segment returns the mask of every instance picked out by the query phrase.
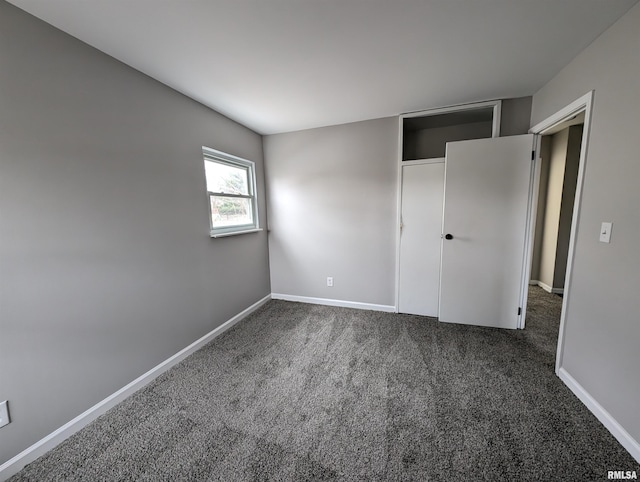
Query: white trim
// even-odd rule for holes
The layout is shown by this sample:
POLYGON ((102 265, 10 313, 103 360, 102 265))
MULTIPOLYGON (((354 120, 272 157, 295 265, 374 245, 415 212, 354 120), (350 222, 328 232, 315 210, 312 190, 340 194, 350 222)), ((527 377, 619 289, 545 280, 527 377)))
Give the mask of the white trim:
POLYGON ((210 236, 213 238, 222 237, 237 234, 244 234, 252 232, 256 232, 260 230, 257 186, 255 162, 204 146, 202 146, 203 157, 204 161, 205 179, 206 184, 206 162, 212 162, 238 168, 245 169, 247 173, 249 195, 235 195, 219 192, 212 192, 207 190, 208 214, 210 225, 210 236), (230 225, 232 226, 214 227, 213 222, 211 208, 211 197, 226 197, 246 199, 250 201, 252 212, 252 223, 239 226, 230 225))
POLYGON ((538 286, 539 281, 537 280, 529 280, 529 285, 538 286))
POLYGON ((50 450, 131 395, 142 388, 154 379, 175 365, 230 328, 263 305, 271 299, 271 294, 263 298, 188 346, 145 373, 114 393, 101 401, 56 430, 29 447, 0 466, 0 480, 5 480, 19 472, 24 467, 50 450))
POLYGON ((571 227, 564 287, 565 294, 563 300, 558 340, 555 371, 558 375, 562 364, 564 349, 564 338, 568 307, 570 295, 575 251, 575 243, 581 208, 582 192, 590 131, 594 91, 592 90, 562 109, 536 125, 530 129, 530 133, 542 135, 560 123, 577 114, 584 111, 585 115, 581 146, 576 189, 571 227))
MULTIPOLYGON (((400 115, 400 131, 402 134, 402 120, 405 118, 424 117, 468 110, 473 110, 488 107, 493 107, 492 130, 492 137, 499 137, 500 133, 501 105, 503 100, 491 100, 489 101, 475 102, 431 109, 406 113, 400 115)), ((402 143, 400 143, 400 159, 402 155, 402 143)))
MULTIPOLYGON (((573 102, 529 129, 529 133, 543 135, 557 125, 571 117, 579 113, 592 103, 594 91, 590 91, 573 102)), ((585 115, 586 116, 591 112, 586 112, 585 115)), ((585 116, 585 127, 586 125, 586 118, 585 116)))
POLYGON ((540 136, 534 135, 532 147, 533 152, 530 169, 529 189, 527 198, 527 212, 525 220, 525 235, 524 250, 522 262, 521 285, 519 304, 520 308, 517 323, 517 328, 521 329, 525 329, 528 298, 528 281, 530 281, 533 252, 535 237, 535 221, 537 213, 537 208, 539 184, 539 170, 540 136))
POLYGON ((495 138, 500 137, 501 118, 501 114, 502 100, 496 100, 493 109, 493 113, 492 120, 493 118, 492 133, 492 137, 495 138))
POLYGON ((404 118, 401 114, 398 119, 399 123, 398 137, 397 172, 396 195, 396 222, 394 225, 396 230, 396 234, 395 238, 396 244, 395 248, 396 252, 395 277, 394 312, 399 312, 399 308, 400 288, 399 284, 400 276, 400 256, 402 216, 402 192, 403 172, 402 168, 403 146, 403 130, 404 118))
POLYGON ((553 288, 545 283, 541 281, 538 281, 538 286, 549 293, 552 293, 553 288))
POLYGON ((395 306, 374 304, 359 302, 310 297, 276 293, 272 293, 271 298, 275 300, 281 300, 320 305, 343 307, 350 308, 394 313, 396 310, 395 306))
POLYGON ((444 163, 445 161, 445 156, 440 158, 417 159, 408 161, 402 161, 402 167, 420 165, 431 164, 444 163))
POLYGON ((560 368, 558 372, 558 376, 565 384, 578 398, 598 419, 630 454, 640 464, 640 445, 606 409, 599 404, 594 397, 589 394, 564 368, 560 368))
POLYGON ((219 238, 232 236, 250 233, 253 233, 263 231, 263 229, 261 228, 253 228, 247 230, 230 232, 215 234, 211 233, 210 236, 212 238, 219 238))
POLYGON ((554 288, 545 283, 541 281, 537 281, 536 284, 547 292, 549 293, 556 294, 563 294, 565 289, 561 288, 554 288))
POLYGON ((203 155, 207 157, 234 162, 244 167, 247 163, 255 164, 253 161, 237 156, 219 150, 213 149, 202 145, 203 155))

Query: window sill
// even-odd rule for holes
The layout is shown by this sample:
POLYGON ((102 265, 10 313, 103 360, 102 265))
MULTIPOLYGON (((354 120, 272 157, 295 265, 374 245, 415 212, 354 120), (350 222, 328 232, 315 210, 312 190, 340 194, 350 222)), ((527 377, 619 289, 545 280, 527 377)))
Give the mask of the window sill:
POLYGON ((263 229, 261 228, 253 228, 246 230, 229 232, 225 233, 220 233, 216 234, 212 233, 210 235, 211 238, 219 238, 232 236, 250 233, 253 233, 263 231, 263 229))

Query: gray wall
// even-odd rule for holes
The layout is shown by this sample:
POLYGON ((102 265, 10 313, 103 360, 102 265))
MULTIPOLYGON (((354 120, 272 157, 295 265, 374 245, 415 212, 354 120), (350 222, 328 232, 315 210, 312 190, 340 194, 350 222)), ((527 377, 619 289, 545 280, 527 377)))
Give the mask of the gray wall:
POLYGON ((2 1, 0 14, 0 400, 9 399, 13 422, 0 430, 0 463, 4 462, 269 293, 267 232, 214 240, 210 238, 201 146, 205 145, 256 161, 262 222, 265 218, 261 137, 2 1))
POLYGON ((532 96, 518 98, 504 99, 502 103, 501 113, 500 136, 504 137, 507 136, 519 135, 528 133, 532 102, 532 96))
MULTIPOLYGON (((359 302, 391 306, 395 303, 398 125, 397 117, 268 136, 264 140, 270 231, 269 243, 272 291, 281 294, 359 302), (326 287, 326 276, 334 276, 334 288, 326 287)), ((519 134, 528 132, 531 97, 503 101, 503 130, 510 134, 519 134)))
POLYGON ((589 394, 613 416, 636 441, 640 441, 640 418, 637 413, 640 402, 640 385, 638 381, 640 326, 638 319, 640 304, 638 289, 640 285, 640 225, 638 181, 640 177, 638 114, 640 110, 640 63, 637 58, 640 41, 640 3, 631 10, 589 46, 533 97, 532 125, 538 123, 589 91, 595 89, 592 120, 586 161, 580 218, 578 222, 574 264, 567 309, 563 357, 560 365, 586 389, 589 394), (611 244, 603 244, 598 241, 602 221, 613 221, 611 244))
POLYGON ((417 130, 413 131, 407 130, 404 135, 403 152, 403 160, 407 160, 437 158, 445 157, 446 149, 446 143, 456 141, 463 140, 487 138, 492 136, 492 122, 477 122, 441 127, 436 127, 417 130))
POLYGON ((395 237, 398 123, 395 117, 264 137, 268 197, 270 237, 269 242, 272 291, 276 293, 387 305, 394 305, 395 267, 395 237), (334 276, 334 288, 326 287, 326 276, 334 276))

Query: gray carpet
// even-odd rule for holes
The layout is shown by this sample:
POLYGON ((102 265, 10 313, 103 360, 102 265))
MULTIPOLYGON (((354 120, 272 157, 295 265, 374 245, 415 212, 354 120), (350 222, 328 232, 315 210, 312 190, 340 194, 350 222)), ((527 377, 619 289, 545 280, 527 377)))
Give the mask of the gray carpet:
POLYGON ((554 374, 554 358, 561 299, 532 287, 527 330, 509 331, 439 323, 429 318, 273 301, 17 474, 11 481, 81 480, 86 481, 143 480, 154 481, 201 480, 413 480, 570 481, 607 480, 607 470, 639 470, 639 466, 554 374))

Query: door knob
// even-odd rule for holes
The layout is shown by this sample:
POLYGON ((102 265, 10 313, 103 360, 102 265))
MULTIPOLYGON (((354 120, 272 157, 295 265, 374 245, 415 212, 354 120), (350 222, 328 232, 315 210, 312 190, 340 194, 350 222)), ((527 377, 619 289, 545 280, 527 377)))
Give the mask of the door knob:
POLYGON ((451 234, 446 234, 445 237, 445 239, 449 240, 453 239, 453 235, 451 234))

